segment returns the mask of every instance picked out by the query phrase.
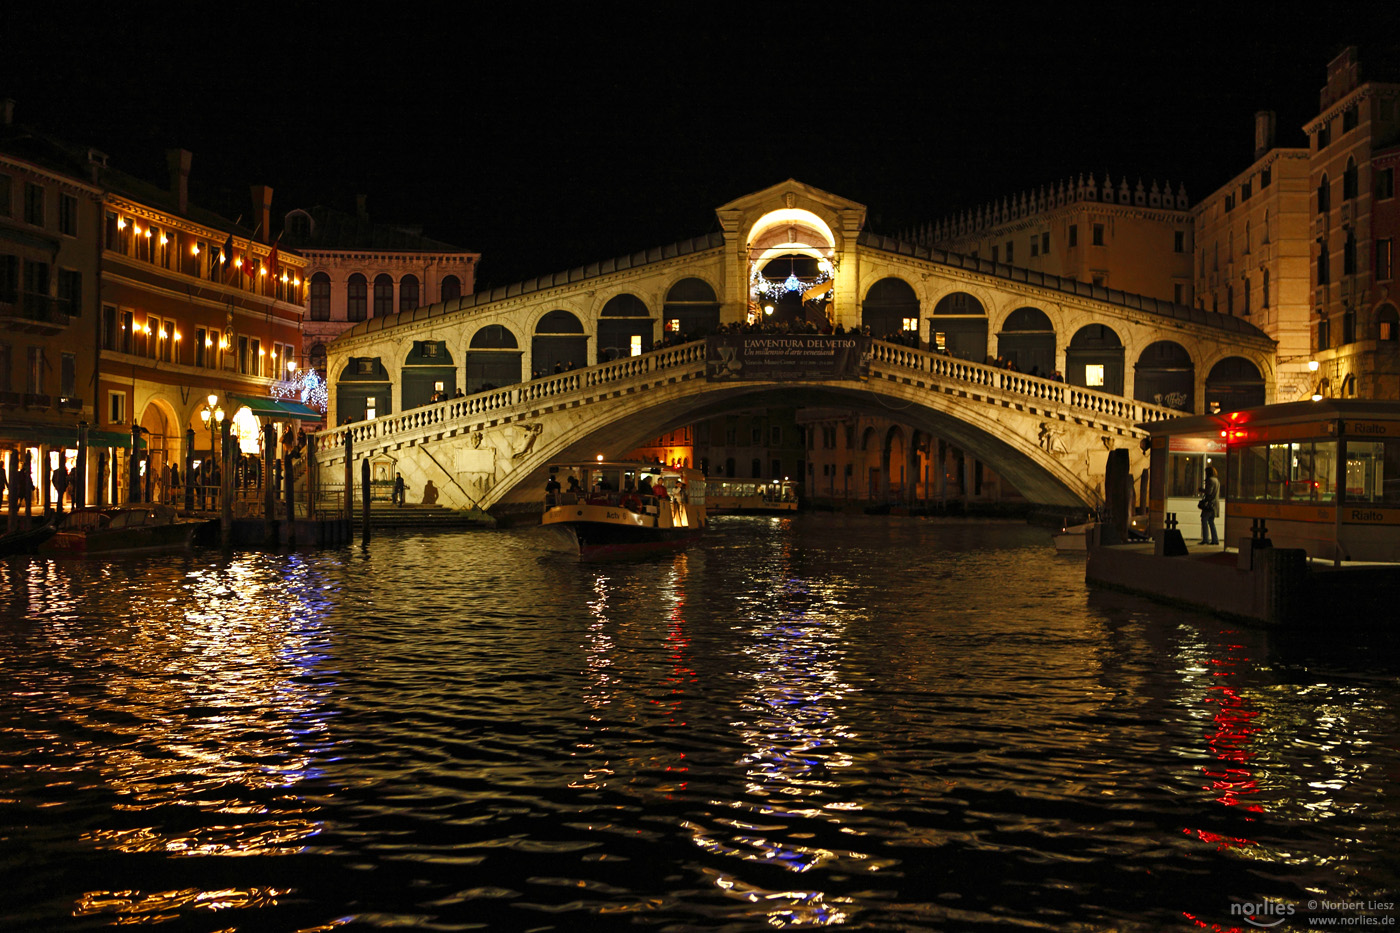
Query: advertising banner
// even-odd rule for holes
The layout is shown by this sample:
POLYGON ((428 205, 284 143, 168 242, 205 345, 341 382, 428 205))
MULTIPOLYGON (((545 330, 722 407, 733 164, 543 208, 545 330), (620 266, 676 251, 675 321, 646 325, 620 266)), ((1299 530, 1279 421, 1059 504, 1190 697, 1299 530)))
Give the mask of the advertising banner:
POLYGON ((707 337, 706 376, 708 381, 789 381, 851 379, 864 379, 868 376, 872 338, 868 336, 732 334, 707 337))

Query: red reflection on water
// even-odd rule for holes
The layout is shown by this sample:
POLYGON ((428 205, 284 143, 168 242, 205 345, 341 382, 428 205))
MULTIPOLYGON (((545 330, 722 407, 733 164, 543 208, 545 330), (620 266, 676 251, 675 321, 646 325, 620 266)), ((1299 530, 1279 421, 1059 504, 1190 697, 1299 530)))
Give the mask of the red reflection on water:
MULTIPOLYGON (((1235 643, 1219 645, 1221 656, 1210 659, 1212 684, 1207 690, 1204 702, 1215 706, 1214 730, 1206 735, 1206 741, 1217 763, 1203 765, 1201 770, 1211 781, 1205 788, 1216 793, 1216 801, 1225 806, 1240 807, 1249 812, 1262 812, 1262 807, 1249 799, 1260 791, 1251 762, 1256 755, 1250 748, 1253 733, 1260 730, 1253 723, 1260 711, 1228 682, 1240 666, 1252 660, 1244 653, 1245 646, 1235 643)), ((1256 846, 1256 841, 1188 828, 1183 831, 1215 845, 1218 850, 1256 846)))

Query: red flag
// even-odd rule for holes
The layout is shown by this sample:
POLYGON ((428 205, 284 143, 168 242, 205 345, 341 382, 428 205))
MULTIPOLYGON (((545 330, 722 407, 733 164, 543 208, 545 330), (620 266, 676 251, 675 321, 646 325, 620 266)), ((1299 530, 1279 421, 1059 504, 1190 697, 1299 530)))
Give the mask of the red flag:
POLYGON ((269 274, 275 281, 278 271, 278 244, 280 241, 280 233, 278 237, 274 242, 266 262, 269 274))

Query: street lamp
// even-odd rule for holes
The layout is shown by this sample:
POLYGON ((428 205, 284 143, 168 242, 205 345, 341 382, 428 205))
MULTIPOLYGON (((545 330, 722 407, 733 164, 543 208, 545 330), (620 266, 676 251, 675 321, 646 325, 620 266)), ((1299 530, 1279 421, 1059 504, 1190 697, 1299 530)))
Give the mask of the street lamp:
MULTIPOLYGON (((208 486, 212 475, 210 471, 215 460, 216 450, 216 432, 223 421, 225 416, 224 410, 218 404, 218 395, 210 393, 206 400, 206 404, 199 412, 202 421, 209 431, 211 445, 209 458, 201 468, 201 487, 208 486)), ((203 506, 203 494, 201 490, 201 509, 203 506)))

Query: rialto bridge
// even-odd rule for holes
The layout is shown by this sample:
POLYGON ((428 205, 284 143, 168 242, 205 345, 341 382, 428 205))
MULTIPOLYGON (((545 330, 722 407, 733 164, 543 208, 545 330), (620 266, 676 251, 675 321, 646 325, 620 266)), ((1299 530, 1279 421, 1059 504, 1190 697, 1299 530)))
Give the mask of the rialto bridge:
POLYGON ((333 428, 315 437, 319 474, 334 477, 343 469, 347 434, 355 457, 388 461, 415 489, 432 480, 444 505, 507 509, 539 499, 545 467, 555 460, 618 456, 665 432, 733 409, 774 406, 840 408, 890 417, 961 447, 1005 476, 1031 501, 1068 506, 1095 502, 1109 450, 1127 448, 1135 471, 1146 465, 1135 423, 1190 412, 1274 401, 1275 345, 1246 321, 976 259, 924 249, 864 233, 865 207, 791 180, 719 207, 722 232, 449 302, 362 322, 330 346, 327 359, 333 428), (754 319, 800 324, 804 319, 873 335, 863 373, 788 379, 716 380, 706 366, 706 340, 688 338, 754 319))

